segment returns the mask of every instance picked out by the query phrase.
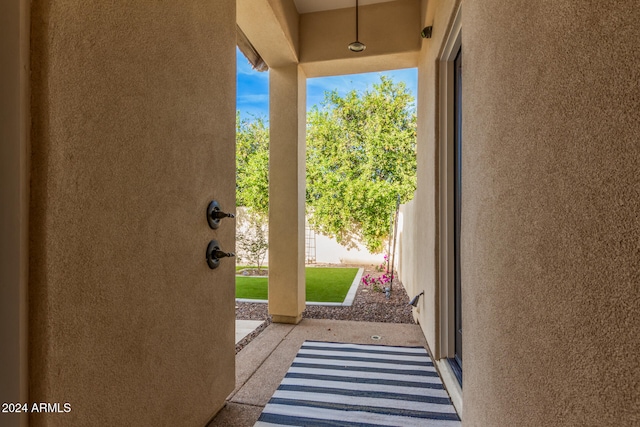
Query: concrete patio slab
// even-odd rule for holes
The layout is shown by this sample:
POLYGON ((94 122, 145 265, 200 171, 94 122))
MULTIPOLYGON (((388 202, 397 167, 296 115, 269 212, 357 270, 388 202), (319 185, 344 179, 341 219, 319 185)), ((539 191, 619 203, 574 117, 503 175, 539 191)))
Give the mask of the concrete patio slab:
POLYGON ((263 409, 263 406, 254 406, 237 404, 232 402, 227 402, 224 408, 219 412, 214 420, 209 423, 207 427, 236 427, 253 426, 259 417, 263 409))
POLYGON ((236 344, 240 341, 246 336, 252 332, 261 325, 265 321, 243 320, 236 320, 235 344, 236 344))
POLYGON ((238 403, 261 406, 265 405, 279 385, 294 359, 300 347, 296 340, 291 340, 285 337, 278 346, 263 363, 253 374, 245 384, 233 397, 230 401, 238 403))
POLYGON ((403 346, 427 346, 419 325, 329 320, 304 319, 297 325, 272 324, 236 355, 236 388, 228 398, 226 407, 209 423, 207 427, 235 427, 252 426, 258 418, 262 410, 279 385, 296 355, 300 347, 305 340, 403 346))
POLYGON ((296 326, 291 324, 271 324, 236 355, 236 387, 230 396, 230 398, 234 396, 254 374, 279 345, 284 338, 296 326))

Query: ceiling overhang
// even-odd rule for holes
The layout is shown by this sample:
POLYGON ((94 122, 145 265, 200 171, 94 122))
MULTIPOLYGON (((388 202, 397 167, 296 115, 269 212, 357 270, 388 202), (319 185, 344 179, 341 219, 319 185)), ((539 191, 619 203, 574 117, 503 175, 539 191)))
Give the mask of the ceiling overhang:
POLYGON ((356 53, 349 51, 347 46, 355 40, 355 8, 349 4, 355 4, 355 0, 237 0, 237 23, 248 42, 269 67, 276 67, 298 63, 308 77, 315 77, 389 70, 393 69, 417 67, 421 44, 420 29, 421 0, 360 0, 359 24, 359 39, 368 46, 364 52, 356 53), (299 10, 313 10, 313 12, 299 13, 299 10))
MULTIPOLYGON (((299 14, 309 13, 346 8, 352 8, 355 4, 355 0, 294 0, 294 3, 299 14)), ((372 4, 389 2, 394 0, 359 0, 359 6, 366 6, 372 4)))
POLYGON ((269 67, 243 32, 239 26, 237 26, 237 32, 236 30, 237 40, 237 45, 240 50, 252 66, 254 70, 261 72, 267 71, 269 67))
POLYGON ((367 46, 365 52, 355 53, 348 49, 348 44, 355 40, 355 8, 338 9, 304 14, 300 15, 300 64, 308 77, 359 73, 413 67, 417 66, 421 46, 420 27, 420 0, 396 0, 376 3, 360 7, 359 16, 359 40, 367 46))
POLYGON ((249 42, 259 54, 269 67, 276 67, 298 62, 298 34, 299 16, 292 0, 236 0, 236 23, 249 42))

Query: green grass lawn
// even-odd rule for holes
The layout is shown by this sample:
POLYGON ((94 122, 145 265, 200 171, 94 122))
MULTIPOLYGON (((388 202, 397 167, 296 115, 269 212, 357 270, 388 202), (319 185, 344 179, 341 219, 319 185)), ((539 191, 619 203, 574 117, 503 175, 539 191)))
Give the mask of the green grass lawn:
MULTIPOLYGON (((357 268, 341 268, 309 267, 305 269, 306 271, 306 300, 314 302, 343 302, 358 270, 357 268)), ((265 277, 248 277, 236 276, 236 298, 251 299, 262 299, 266 300, 268 297, 268 279, 265 277)))

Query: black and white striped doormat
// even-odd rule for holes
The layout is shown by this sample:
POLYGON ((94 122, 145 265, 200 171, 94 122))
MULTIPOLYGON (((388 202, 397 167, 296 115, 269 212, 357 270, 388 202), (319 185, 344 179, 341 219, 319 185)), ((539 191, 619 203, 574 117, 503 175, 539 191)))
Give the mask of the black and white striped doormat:
POLYGON ((458 416, 426 350, 421 347, 398 347, 305 341, 280 385, 266 406, 254 427, 283 426, 355 426, 362 427, 387 426, 452 427, 461 425, 458 416))

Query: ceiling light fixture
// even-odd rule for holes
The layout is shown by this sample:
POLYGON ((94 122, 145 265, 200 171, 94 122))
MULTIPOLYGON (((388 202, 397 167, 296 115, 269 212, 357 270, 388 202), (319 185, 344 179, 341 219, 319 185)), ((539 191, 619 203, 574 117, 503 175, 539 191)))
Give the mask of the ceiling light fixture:
POLYGON ((366 47, 365 44, 364 44, 359 41, 358 32, 358 0, 356 0, 356 41, 353 42, 348 45, 348 49, 354 52, 360 52, 364 51, 366 47))

